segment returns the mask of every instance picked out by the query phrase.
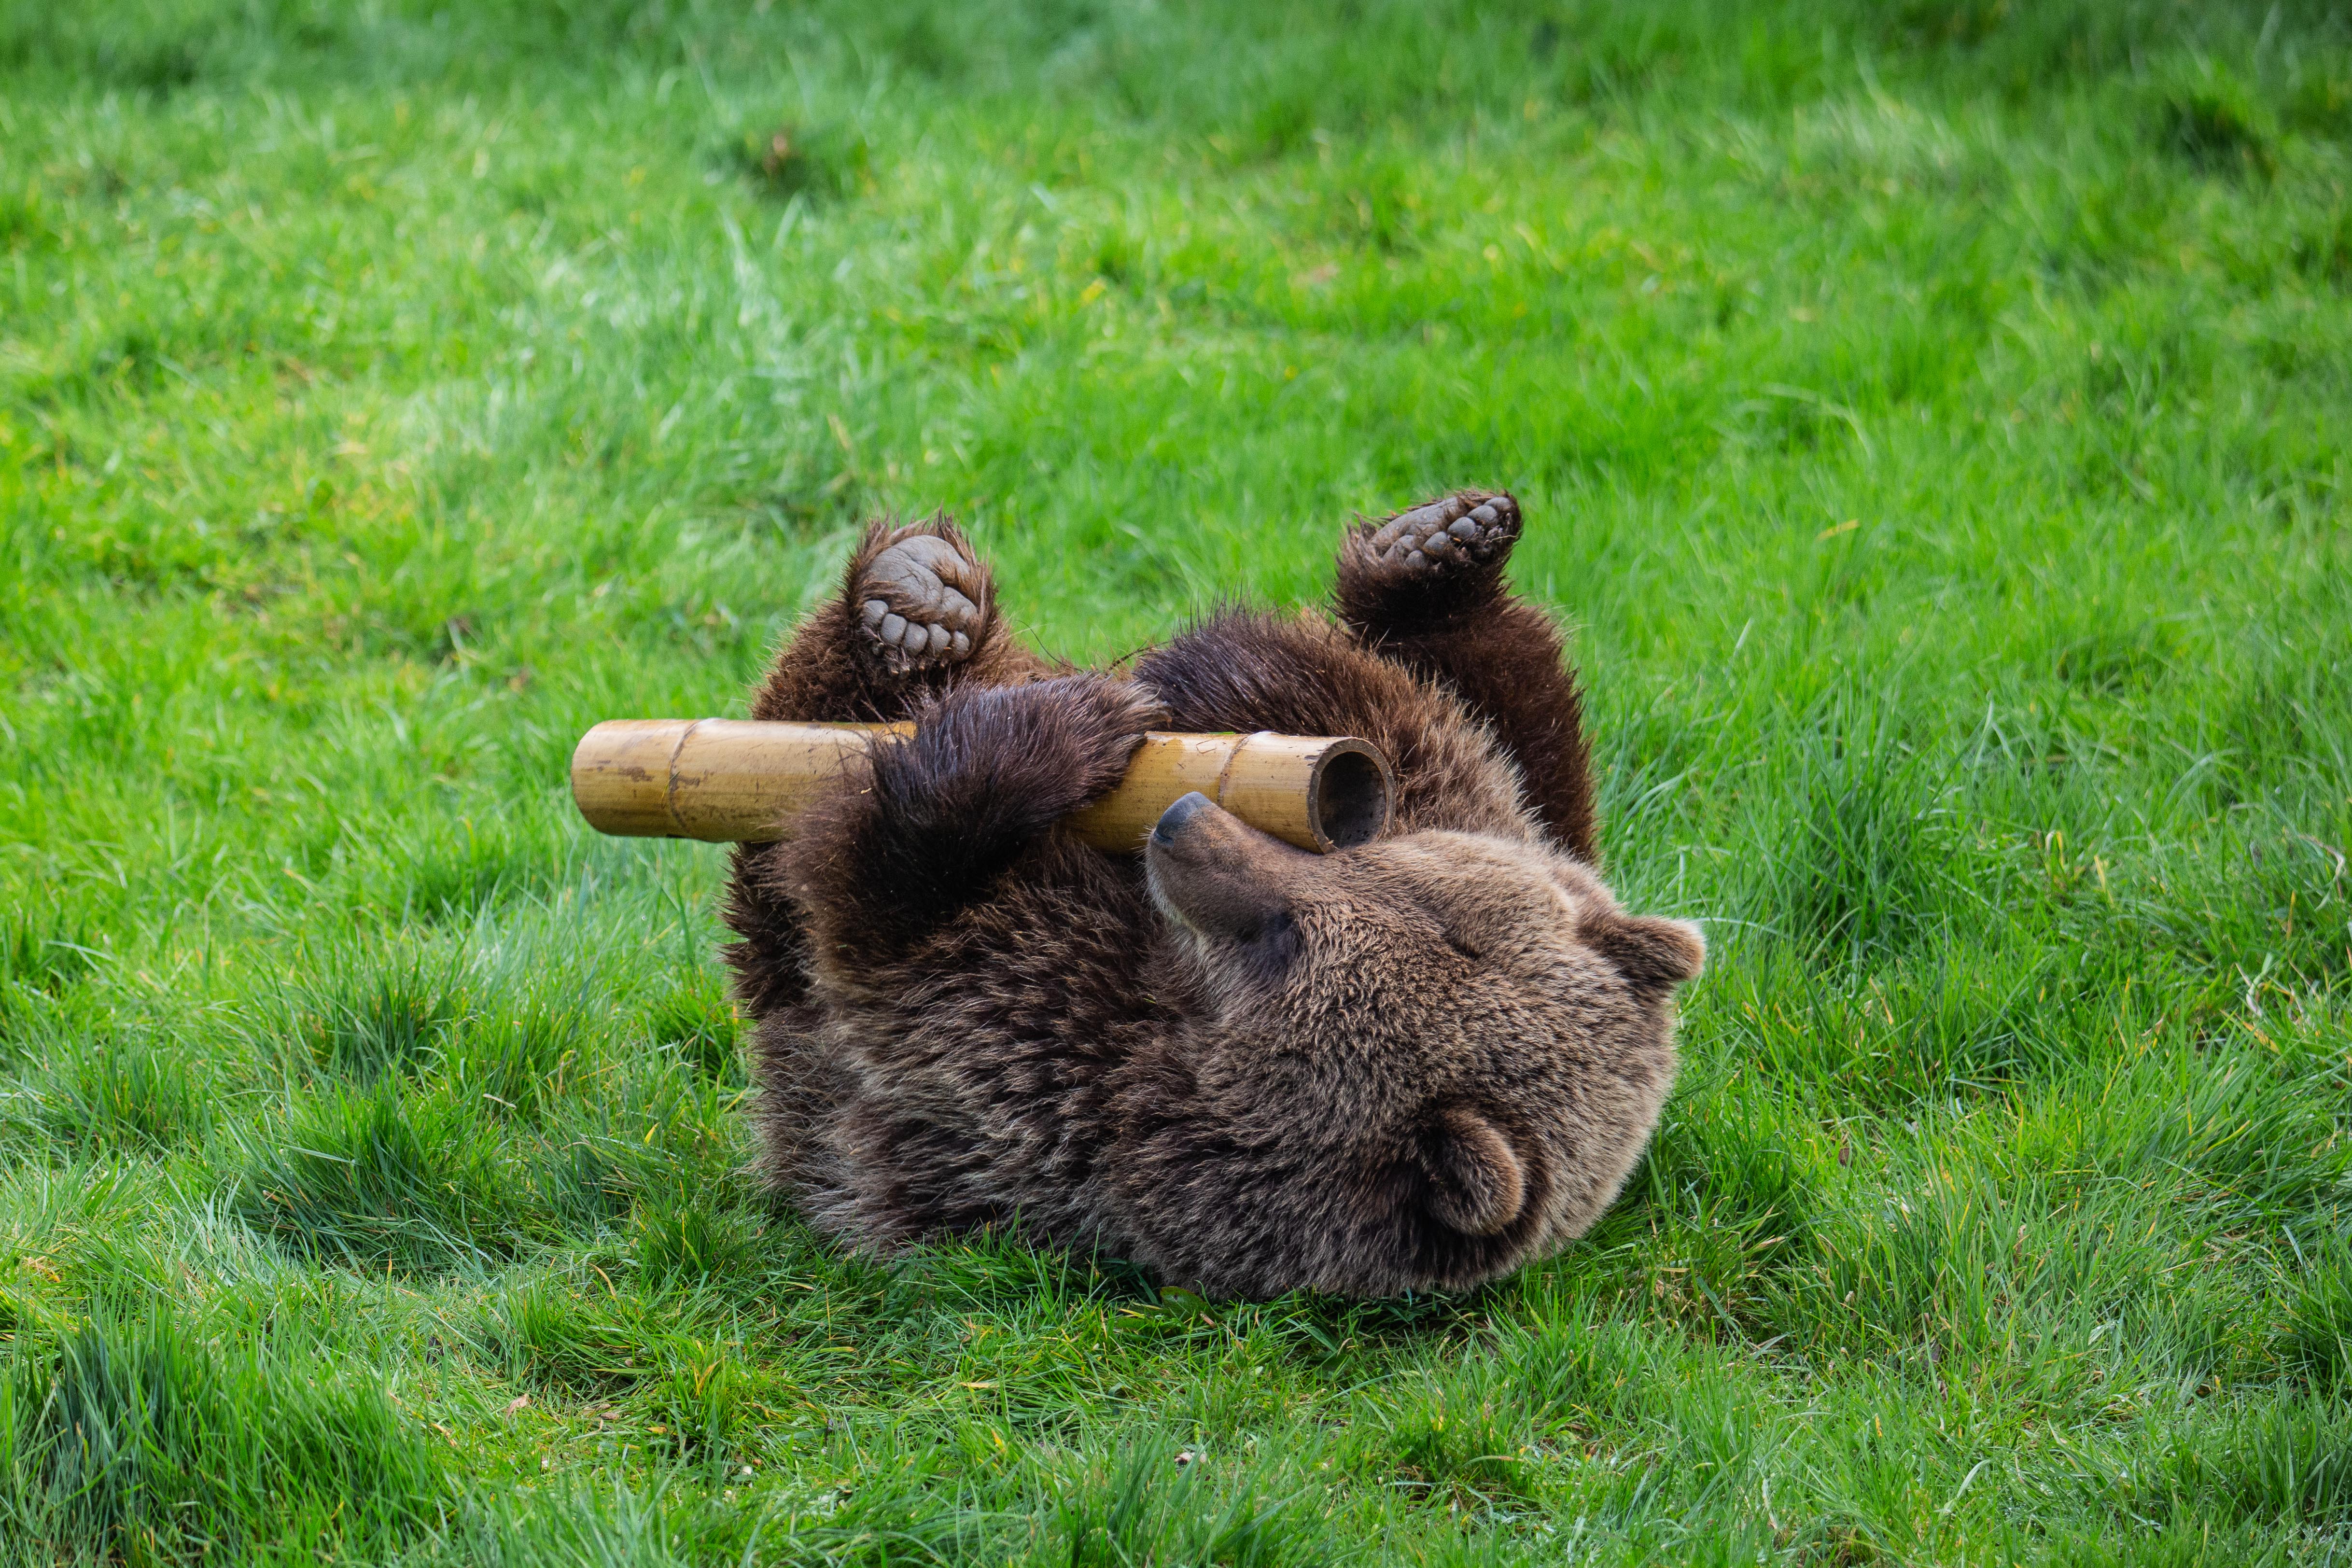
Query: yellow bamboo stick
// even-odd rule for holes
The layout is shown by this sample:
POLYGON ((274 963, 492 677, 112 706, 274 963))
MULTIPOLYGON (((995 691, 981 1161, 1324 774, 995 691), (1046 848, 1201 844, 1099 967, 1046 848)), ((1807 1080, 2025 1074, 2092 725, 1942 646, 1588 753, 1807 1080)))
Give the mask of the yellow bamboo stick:
MULTIPOLYGON (((859 769, 873 735, 910 733, 913 726, 706 720, 612 720, 591 728, 573 753, 571 776, 576 804, 588 823, 605 834, 691 838, 717 842, 765 842, 786 837, 790 820, 859 769)), ((1109 851, 1138 851, 1160 814, 1184 794, 1197 790, 1255 827, 1303 848, 1323 852, 1367 842, 1387 827, 1393 781, 1388 763, 1376 749, 1355 738, 1150 732, 1114 791, 1068 819, 1082 840, 1109 851)))

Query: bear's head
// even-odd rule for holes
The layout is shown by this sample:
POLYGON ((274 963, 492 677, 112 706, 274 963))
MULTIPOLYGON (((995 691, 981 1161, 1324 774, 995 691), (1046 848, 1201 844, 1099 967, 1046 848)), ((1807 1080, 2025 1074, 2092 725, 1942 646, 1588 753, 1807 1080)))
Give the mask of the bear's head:
POLYGON ((1691 923, 1627 915, 1591 868, 1539 842, 1489 834, 1423 830, 1321 856, 1300 851, 1256 831, 1195 794, 1169 807, 1147 843, 1147 878, 1208 1016, 1202 1087, 1262 1131, 1279 1126, 1289 1213, 1328 1216, 1307 1246, 1309 1279, 1346 1290, 1462 1286, 1498 1275, 1584 1232, 1612 1200, 1648 1138, 1675 1074, 1673 993, 1704 963, 1704 939, 1691 923))

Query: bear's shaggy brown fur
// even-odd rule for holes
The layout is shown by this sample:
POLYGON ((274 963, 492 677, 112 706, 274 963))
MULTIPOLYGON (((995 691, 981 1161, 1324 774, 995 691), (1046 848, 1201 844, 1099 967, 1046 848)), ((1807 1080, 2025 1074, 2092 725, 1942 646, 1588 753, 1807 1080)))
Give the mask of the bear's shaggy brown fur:
POLYGON ((1509 496, 1467 491, 1350 531, 1339 551, 1336 620, 1226 613, 1139 658, 1127 679, 1049 666, 1009 635, 987 572, 948 521, 869 529, 835 597, 796 630, 752 707, 758 719, 918 721, 782 842, 738 849, 728 910, 740 991, 753 1016, 762 1174, 824 1230, 871 1248, 1016 1220, 1031 1236, 1114 1251, 1204 1292, 1258 1296, 1303 1286, 1362 1295, 1463 1287, 1497 1276, 1582 1234, 1612 1199, 1648 1136, 1674 1075, 1672 993, 1704 960, 1695 927, 1624 914, 1595 872, 1593 807, 1576 688, 1552 623, 1502 584, 1520 513, 1509 496), (1169 808, 1139 858, 1088 849, 1055 824, 1114 784, 1147 728, 1360 735, 1392 759, 1399 786, 1388 837, 1320 858, 1266 838, 1197 795, 1169 808))

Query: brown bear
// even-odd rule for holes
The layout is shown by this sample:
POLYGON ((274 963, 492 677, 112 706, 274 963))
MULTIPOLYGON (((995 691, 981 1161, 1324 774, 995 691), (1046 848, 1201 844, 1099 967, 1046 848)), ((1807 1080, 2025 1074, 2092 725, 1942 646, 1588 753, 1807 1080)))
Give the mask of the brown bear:
POLYGON ((751 708, 760 720, 916 721, 780 843, 738 848, 727 911, 740 993, 752 1016, 761 1175, 824 1231, 872 1249, 990 1226, 1111 1252, 1213 1296, 1263 1296, 1303 1287, 1364 1296, 1472 1286, 1552 1251, 1587 1229, 1612 1200, 1649 1136, 1675 1074, 1673 993, 1704 961, 1695 926, 1623 913, 1596 872, 1594 813, 1578 692, 1551 620, 1505 587, 1502 569, 1522 523, 1512 497, 1469 490, 1349 531, 1339 551, 1335 618, 1224 612, 1138 658, 1125 677, 1049 664, 1014 640, 982 563, 950 521, 868 528, 838 595, 795 630, 751 708), (1390 832, 1357 848, 1314 856, 1262 835, 1196 795, 1168 807, 1140 857, 1103 854, 1056 826, 1115 784, 1147 729, 1358 735, 1384 750, 1397 778, 1390 832))

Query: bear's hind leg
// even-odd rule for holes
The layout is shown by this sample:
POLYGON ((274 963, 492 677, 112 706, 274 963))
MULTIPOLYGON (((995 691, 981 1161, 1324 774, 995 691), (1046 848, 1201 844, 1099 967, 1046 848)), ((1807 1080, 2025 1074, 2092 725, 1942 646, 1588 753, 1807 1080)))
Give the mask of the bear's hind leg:
POLYGON ((1337 589, 1342 617, 1354 627, 1408 633, 1474 615, 1503 594, 1502 569, 1523 528, 1516 500, 1507 494, 1465 490, 1352 529, 1341 545, 1337 589))
POLYGON ((1019 684, 1051 673, 1050 667, 1019 644, 1000 616, 991 573, 953 522, 943 515, 910 524, 871 523, 852 557, 838 592, 796 629, 752 703, 753 719, 814 721, 898 721, 955 684, 1019 684))
POLYGON ((1509 494, 1469 489, 1351 530, 1340 546, 1335 595, 1339 618, 1365 648, 1447 687, 1493 729, 1518 765, 1529 802, 1552 840, 1588 863, 1595 862, 1597 836, 1579 687, 1565 663, 1562 636, 1545 612, 1508 591, 1502 570, 1523 528, 1519 507, 1509 494))

